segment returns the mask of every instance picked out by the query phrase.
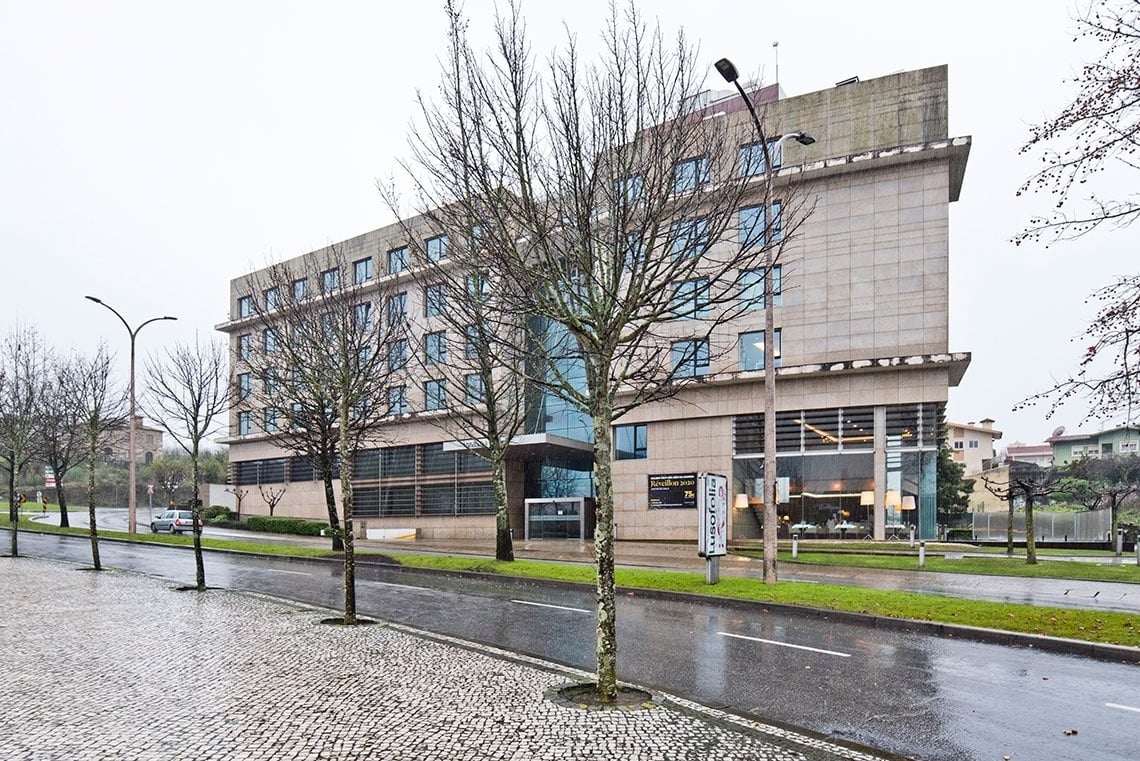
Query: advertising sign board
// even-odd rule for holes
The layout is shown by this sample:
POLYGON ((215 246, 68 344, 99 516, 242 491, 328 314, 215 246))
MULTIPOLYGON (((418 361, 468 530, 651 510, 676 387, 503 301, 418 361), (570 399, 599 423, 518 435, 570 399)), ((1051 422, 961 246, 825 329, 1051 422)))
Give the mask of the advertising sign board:
POLYGON ((721 475, 706 473, 698 475, 697 493, 699 524, 698 555, 709 558, 727 555, 727 509, 728 505, 727 478, 721 475))
POLYGON ((664 509, 697 508, 697 474, 686 474, 648 475, 649 501, 649 509, 664 509))

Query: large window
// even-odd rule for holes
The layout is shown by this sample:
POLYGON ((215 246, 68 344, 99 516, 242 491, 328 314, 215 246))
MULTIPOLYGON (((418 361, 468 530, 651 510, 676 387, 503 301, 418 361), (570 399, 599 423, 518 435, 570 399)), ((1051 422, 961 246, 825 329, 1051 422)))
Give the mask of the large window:
POLYGON ((277 352, 278 348, 278 338, 276 329, 272 328, 268 328, 263 331, 263 343, 264 353, 267 355, 271 355, 277 352))
POLYGON ((615 459, 619 460, 636 459, 647 459, 647 425, 641 424, 615 426, 614 435, 615 459))
POLYGON ((358 284, 364 283, 373 279, 373 259, 371 257, 359 260, 353 262, 354 282, 358 284))
MULTIPOLYGON (((763 331, 741 333, 739 338, 740 348, 740 367, 741 371, 760 370, 764 369, 764 347, 765 335, 763 331)), ((781 367, 781 351, 782 337, 780 329, 775 329, 774 334, 774 354, 776 367, 781 367)))
POLYGON ((272 433, 278 431, 278 409, 271 407, 264 409, 263 428, 268 433, 272 433))
POLYGON ((447 359, 447 344, 445 331, 437 331, 426 334, 424 340, 425 360, 428 365, 444 364, 447 359))
POLYGON ((709 345, 706 339, 691 339, 675 342, 671 345, 674 368, 676 377, 695 377, 707 375, 709 371, 709 345))
POLYGON ((465 376, 465 400, 467 405, 476 405, 484 403, 486 399, 485 385, 482 376, 478 374, 470 374, 465 376))
POLYGON ((425 317, 439 316, 445 314, 447 301, 446 294, 446 286, 443 284, 433 284, 425 287, 425 297, 424 301, 425 317))
POLYGON ((387 392, 388 402, 388 415, 399 415, 406 414, 408 410, 407 399, 407 390, 405 385, 403 385, 389 387, 387 392))
POLYGON ((643 178, 639 175, 631 175, 631 176, 620 179, 614 181, 615 191, 615 196, 619 204, 632 205, 641 201, 643 196, 643 178))
MULTIPOLYGON (((741 175, 747 177, 758 176, 766 173, 765 155, 762 143, 757 142, 746 145, 742 145, 739 150, 739 159, 741 175)), ((782 161, 782 145, 777 141, 768 141, 768 152, 771 158, 773 170, 780 168, 782 161)))
POLYGON ((280 303, 280 291, 278 287, 272 287, 265 290, 263 294, 264 298, 264 304, 267 311, 277 308, 280 303))
POLYGON ((248 411, 242 411, 238 413, 238 431, 239 435, 248 435, 252 433, 252 414, 248 411))
POLYGON ((387 301, 387 314, 390 325, 394 326, 406 322, 407 314, 407 296, 406 292, 401 292, 390 296, 387 301))
POLYGON ((308 277, 303 277, 293 281, 292 286, 293 298, 297 301, 304 300, 308 295, 308 277))
POLYGON ((426 240, 426 250, 428 259, 433 262, 438 262, 447 258, 448 235, 440 235, 426 240))
POLYGON ((364 302, 354 306, 354 326, 357 331, 364 332, 370 329, 371 325, 371 312, 372 304, 369 302, 364 302))
POLYGON ((679 317, 692 318, 701 318, 707 315, 709 304, 709 282, 706 277, 682 282, 677 285, 671 310, 679 317))
POLYGON ((425 383, 424 389, 425 399, 425 409, 428 411, 442 410, 446 408, 446 384, 445 380, 430 380, 425 383))
MULTIPOLYGON (((743 271, 741 278, 741 307, 746 310, 763 309, 765 305, 764 290, 764 268, 743 271)), ((782 306, 782 265, 773 265, 772 272, 773 306, 782 306)))
POLYGON ((322 272, 322 288, 324 293, 332 293, 340 289, 340 273, 339 269, 334 268, 322 272))
POLYGON ((674 168, 674 191, 678 193, 696 189, 705 185, 709 182, 709 163, 708 158, 702 156, 678 162, 674 168))
POLYGON ((670 231, 672 243, 671 252, 674 257, 692 257, 699 256, 708 245, 709 234, 707 218, 702 217, 694 219, 682 220, 673 224, 670 231))
POLYGON ((397 339, 389 342, 387 359, 389 372, 394 373, 406 368, 408 343, 406 339, 397 339))
POLYGON ((770 215, 766 214, 763 206, 753 206, 741 208, 738 215, 739 219, 739 241, 742 249, 747 250, 763 247, 769 243, 776 243, 781 239, 782 229, 781 203, 777 201, 772 204, 770 215))
POLYGON ((240 359, 244 361, 249 361, 252 356, 252 336, 249 334, 243 334, 238 336, 238 354, 240 359))
POLYGON ((476 325, 469 325, 465 327, 465 344, 464 353, 466 359, 474 359, 478 358, 481 344, 479 327, 476 325))
POLYGON ((404 246, 389 251, 387 255, 387 270, 388 274, 397 274, 408 270, 408 248, 404 246))
POLYGON ((253 311, 253 297, 247 295, 239 298, 237 303, 238 305, 238 314, 239 318, 245 318, 251 316, 253 311))
POLYGON ((250 373, 242 373, 237 376, 238 380, 238 399, 243 400, 249 398, 252 393, 252 377, 250 373))

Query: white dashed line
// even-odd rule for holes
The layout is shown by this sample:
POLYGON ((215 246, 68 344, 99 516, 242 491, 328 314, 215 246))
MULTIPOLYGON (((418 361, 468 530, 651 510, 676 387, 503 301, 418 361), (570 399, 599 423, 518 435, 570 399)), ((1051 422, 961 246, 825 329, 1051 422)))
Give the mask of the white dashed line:
POLYGON ((722 636, 729 637, 796 649, 840 657, 851 657, 850 653, 839 652, 771 640, 730 633, 721 631, 717 633, 722 636))
POLYGON ((589 610, 550 604, 546 604, 516 599, 512 599, 511 602, 524 605, 528 605, 538 607, 549 608, 588 614, 594 612, 589 610))
POLYGON ((1116 709, 1140 713, 1140 707, 1136 707, 1112 703, 1105 703, 1106 707, 1114 708, 1116 709))

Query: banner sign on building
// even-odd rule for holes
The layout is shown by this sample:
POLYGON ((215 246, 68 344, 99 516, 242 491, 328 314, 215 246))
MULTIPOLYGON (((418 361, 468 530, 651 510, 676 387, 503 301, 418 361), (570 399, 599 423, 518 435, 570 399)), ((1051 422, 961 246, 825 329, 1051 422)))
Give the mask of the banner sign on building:
POLYGON ((649 508, 656 509, 697 508, 697 474, 648 475, 649 508))
POLYGON ((698 554, 702 557, 719 557, 727 554, 727 477, 703 472, 698 477, 697 489, 699 525, 698 554))

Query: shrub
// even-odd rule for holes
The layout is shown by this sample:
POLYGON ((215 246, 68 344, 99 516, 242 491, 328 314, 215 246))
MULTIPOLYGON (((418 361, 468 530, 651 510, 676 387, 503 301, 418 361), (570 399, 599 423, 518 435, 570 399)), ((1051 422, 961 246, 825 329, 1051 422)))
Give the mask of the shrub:
POLYGON ((217 522, 217 519, 221 518, 225 520, 232 520, 235 516, 227 507, 220 505, 212 505, 202 510, 201 515, 204 521, 211 522, 217 522))
POLYGON ((946 541, 966 541, 968 542, 973 540, 973 530, 970 528, 951 528, 947 530, 946 541))
POLYGON ((310 536, 319 536, 321 531, 329 529, 326 523, 305 520, 300 518, 271 516, 250 516, 246 522, 246 526, 249 530, 270 533, 277 533, 310 536))

